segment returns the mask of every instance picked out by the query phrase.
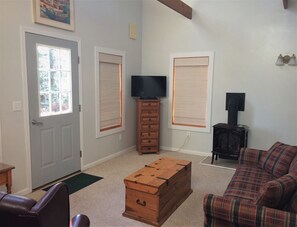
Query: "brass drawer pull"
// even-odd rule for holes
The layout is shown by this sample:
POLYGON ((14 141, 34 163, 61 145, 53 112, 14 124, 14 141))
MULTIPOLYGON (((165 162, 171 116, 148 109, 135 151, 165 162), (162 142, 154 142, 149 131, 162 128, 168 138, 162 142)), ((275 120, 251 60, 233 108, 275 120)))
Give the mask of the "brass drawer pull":
POLYGON ((136 203, 142 206, 146 206, 146 201, 141 201, 139 198, 138 200, 137 198, 136 203))

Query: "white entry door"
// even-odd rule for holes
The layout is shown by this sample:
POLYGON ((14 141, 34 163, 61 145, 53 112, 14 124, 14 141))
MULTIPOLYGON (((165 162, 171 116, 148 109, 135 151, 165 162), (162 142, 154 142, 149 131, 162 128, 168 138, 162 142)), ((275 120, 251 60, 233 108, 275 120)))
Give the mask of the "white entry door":
POLYGON ((32 187, 34 189, 55 180, 80 170, 80 145, 79 122, 79 104, 78 63, 78 46, 77 42, 50 37, 31 33, 25 33, 26 47, 26 58, 27 72, 30 131, 32 187))

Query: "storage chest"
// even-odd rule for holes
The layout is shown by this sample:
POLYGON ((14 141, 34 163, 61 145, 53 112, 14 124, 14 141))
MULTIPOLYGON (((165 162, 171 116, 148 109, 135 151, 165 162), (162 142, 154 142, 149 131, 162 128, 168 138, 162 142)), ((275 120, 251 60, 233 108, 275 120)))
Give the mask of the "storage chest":
POLYGON ((139 170, 125 178, 124 181, 126 189, 126 202, 124 216, 144 222, 157 226, 159 226, 166 221, 166 220, 178 207, 192 192, 191 185, 191 161, 172 159, 174 158, 163 157, 139 170))

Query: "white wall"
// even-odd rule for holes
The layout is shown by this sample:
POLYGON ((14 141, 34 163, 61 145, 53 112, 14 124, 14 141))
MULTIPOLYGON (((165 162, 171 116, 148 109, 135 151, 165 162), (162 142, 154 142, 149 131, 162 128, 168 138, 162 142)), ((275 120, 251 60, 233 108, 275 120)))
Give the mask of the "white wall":
MULTIPOLYGON (((297 67, 285 65, 281 67, 274 65, 279 54, 297 54, 297 1, 289 1, 289 9, 284 10, 281 0, 241 0, 237 1, 229 0, 183 0, 193 8, 193 19, 189 20, 172 10, 166 7, 157 1, 143 1, 143 27, 142 74, 169 75, 169 57, 171 53, 203 51, 215 51, 214 66, 213 95, 212 110, 212 125, 221 122, 227 122, 227 113, 225 109, 225 92, 246 92, 246 111, 239 113, 239 123, 250 126, 248 146, 258 148, 267 149, 277 140, 296 145, 297 131, 297 95, 296 91, 297 85, 297 67)), ((167 99, 163 99, 162 104, 162 119, 161 146, 174 149, 182 146, 187 132, 168 129, 167 118, 167 99)), ((212 152, 212 133, 192 133, 190 141, 182 148, 192 153, 207 152, 212 152)))
POLYGON ((26 27, 40 30, 46 32, 55 33, 62 35, 70 36, 81 40, 81 77, 82 81, 81 88, 83 123, 82 133, 83 143, 81 146, 83 150, 83 167, 90 165, 106 156, 111 155, 135 145, 135 105, 134 101, 130 96, 130 75, 141 72, 141 34, 142 12, 142 2, 137 0, 102 0, 98 1, 92 0, 75 0, 75 32, 71 32, 42 25, 34 24, 32 20, 31 0, 0 0, 0 68, 0 118, 2 130, 2 145, 3 161, 10 164, 15 165, 16 169, 13 170, 13 192, 22 193, 26 193, 30 187, 28 180, 27 150, 26 129, 24 109, 19 112, 12 112, 12 101, 20 101, 24 104, 27 97, 24 97, 24 93, 22 77, 21 37, 20 32, 20 27, 26 27), (95 139, 95 82, 94 47, 98 46, 126 51, 126 87, 127 91, 126 100, 126 131, 122 133, 122 141, 119 140, 119 135, 108 136, 100 139, 95 139), (138 29, 138 40, 133 40, 129 39, 129 23, 136 24, 138 29))

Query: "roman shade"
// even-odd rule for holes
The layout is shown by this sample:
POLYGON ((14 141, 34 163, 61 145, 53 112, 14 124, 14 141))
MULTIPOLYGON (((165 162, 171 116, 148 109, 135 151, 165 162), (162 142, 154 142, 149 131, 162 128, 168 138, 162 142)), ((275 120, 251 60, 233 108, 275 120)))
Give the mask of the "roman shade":
POLYGON ((108 130, 112 128, 121 127, 122 123, 122 56, 115 55, 104 53, 99 53, 99 89, 100 103, 99 107, 100 115, 100 131, 108 130))
POLYGON ((173 86, 172 125, 179 125, 199 127, 206 127, 207 104, 208 78, 208 73, 209 57, 184 57, 180 58, 174 58, 173 86))

